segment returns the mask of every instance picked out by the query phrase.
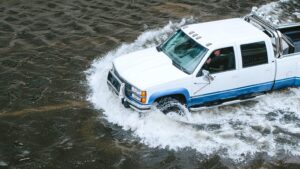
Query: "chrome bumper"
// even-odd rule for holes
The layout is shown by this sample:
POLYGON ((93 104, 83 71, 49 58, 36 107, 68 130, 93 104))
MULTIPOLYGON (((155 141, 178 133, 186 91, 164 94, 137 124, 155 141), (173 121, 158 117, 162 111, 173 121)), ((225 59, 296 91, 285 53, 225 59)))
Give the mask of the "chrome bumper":
MULTIPOLYGON (((107 79, 107 83, 109 87, 115 94, 119 96, 119 98, 124 106, 127 108, 129 108, 129 107, 138 112, 140 112, 142 113, 150 111, 152 106, 150 105, 142 104, 135 101, 127 97, 125 93, 125 83, 120 80, 115 74, 113 71, 111 71, 108 73, 112 75, 110 76, 113 76, 113 78, 117 80, 120 86, 119 92, 118 89, 108 80, 110 79, 107 79)), ((111 75, 107 75, 109 76, 111 75)))
POLYGON ((124 104, 124 105, 128 103, 130 108, 131 108, 136 111, 139 112, 143 113, 148 112, 150 111, 152 106, 150 105, 145 105, 134 102, 136 101, 131 100, 125 96, 122 103, 124 104))

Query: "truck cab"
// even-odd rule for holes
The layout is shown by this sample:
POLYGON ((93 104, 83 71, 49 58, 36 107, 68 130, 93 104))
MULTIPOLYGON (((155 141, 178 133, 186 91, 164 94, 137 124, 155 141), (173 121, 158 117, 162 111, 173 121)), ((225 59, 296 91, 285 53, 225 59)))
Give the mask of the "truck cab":
POLYGON ((250 24, 241 19, 231 19, 219 21, 211 22, 201 25, 192 25, 182 30, 186 33, 189 34, 197 40, 197 36, 193 36, 196 33, 190 33, 194 30, 198 30, 196 34, 202 38, 198 38, 199 43, 204 44, 209 49, 205 57, 204 57, 193 75, 193 80, 190 87, 191 97, 188 106, 196 107, 202 104, 214 102, 217 104, 240 97, 247 97, 254 94, 259 94, 271 89, 272 87, 275 75, 275 59, 271 40, 267 35, 250 24))
MULTIPOLYGON (((272 90, 276 84, 277 65, 278 63, 277 58, 283 54, 282 39, 278 39, 276 32, 272 32, 273 29, 267 29, 269 26, 252 16, 245 19, 238 18, 188 25, 183 27, 177 31, 163 43, 156 47, 143 50, 128 54, 122 57, 116 58, 113 62, 113 67, 108 75, 108 85, 120 98, 125 107, 130 107, 140 112, 148 111, 156 102, 161 110, 166 113, 175 109, 182 112, 180 106, 175 106, 180 104, 184 105, 191 110, 198 110, 204 107, 237 102, 260 95, 272 90), (250 23, 251 22, 258 22, 262 28, 250 23)), ((288 48, 292 48, 289 40, 286 44, 288 48)), ((295 72, 288 76, 294 77, 295 72)))

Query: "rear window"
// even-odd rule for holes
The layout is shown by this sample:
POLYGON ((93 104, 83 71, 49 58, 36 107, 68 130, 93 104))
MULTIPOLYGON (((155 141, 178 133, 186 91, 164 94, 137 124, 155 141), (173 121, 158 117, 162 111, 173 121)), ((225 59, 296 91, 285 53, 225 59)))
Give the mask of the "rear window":
POLYGON ((268 55, 265 43, 264 41, 260 42, 248 44, 241 45, 242 61, 243 66, 244 68, 268 63, 268 55))

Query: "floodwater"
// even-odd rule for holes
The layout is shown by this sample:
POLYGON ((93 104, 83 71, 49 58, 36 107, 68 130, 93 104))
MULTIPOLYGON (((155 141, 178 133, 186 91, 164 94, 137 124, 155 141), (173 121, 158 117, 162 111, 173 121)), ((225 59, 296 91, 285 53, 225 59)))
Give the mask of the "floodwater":
POLYGON ((53 0, 49 1, 39 0, 10 0, 0 2, 0 168, 106 168, 138 169, 143 168, 219 168, 300 168, 300 89, 292 88, 272 93, 256 101, 188 114, 183 117, 167 117, 156 111, 145 114, 140 114, 122 107, 116 96, 109 92, 106 85, 106 76, 113 59, 127 53, 156 45, 164 40, 179 27, 185 24, 235 17, 242 17, 248 14, 254 9, 272 22, 278 24, 289 22, 300 22, 300 0, 263 1, 211 0, 206 1, 186 0, 181 1, 175 0, 168 1, 156 0, 132 0, 128 1, 114 0, 110 1, 98 0, 53 0))

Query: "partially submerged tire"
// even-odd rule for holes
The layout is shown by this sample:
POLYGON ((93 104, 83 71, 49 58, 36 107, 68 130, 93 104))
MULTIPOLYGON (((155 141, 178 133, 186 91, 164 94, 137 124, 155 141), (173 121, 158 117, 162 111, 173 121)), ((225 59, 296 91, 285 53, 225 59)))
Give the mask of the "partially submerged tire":
POLYGON ((185 114, 185 106, 180 102, 176 99, 171 97, 166 97, 161 99, 156 103, 158 103, 157 106, 158 109, 165 114, 168 114, 174 112, 172 113, 177 113, 179 115, 184 116, 185 114))

